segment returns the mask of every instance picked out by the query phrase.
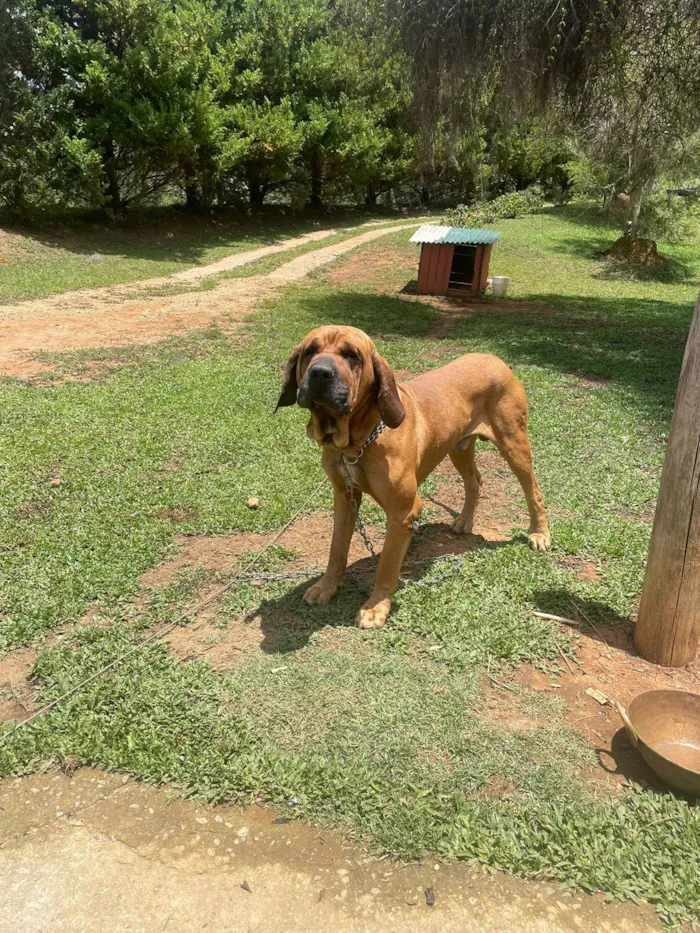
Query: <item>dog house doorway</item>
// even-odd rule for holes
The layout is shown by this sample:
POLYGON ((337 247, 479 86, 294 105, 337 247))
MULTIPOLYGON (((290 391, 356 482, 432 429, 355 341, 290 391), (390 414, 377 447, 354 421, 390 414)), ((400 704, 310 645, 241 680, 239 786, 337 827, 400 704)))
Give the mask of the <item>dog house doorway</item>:
POLYGON ((474 278, 475 266, 477 247, 472 245, 455 245, 452 260, 449 279, 449 289, 471 291, 474 278))

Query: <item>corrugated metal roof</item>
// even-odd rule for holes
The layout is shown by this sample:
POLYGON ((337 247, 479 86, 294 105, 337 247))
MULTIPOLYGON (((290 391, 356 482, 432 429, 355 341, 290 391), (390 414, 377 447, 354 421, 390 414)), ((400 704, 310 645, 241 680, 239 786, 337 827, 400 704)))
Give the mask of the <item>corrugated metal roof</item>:
POLYGON ((480 229, 473 229, 445 226, 424 224, 410 237, 410 242, 417 243, 471 245, 484 245, 493 244, 500 236, 500 232, 496 231, 480 229))

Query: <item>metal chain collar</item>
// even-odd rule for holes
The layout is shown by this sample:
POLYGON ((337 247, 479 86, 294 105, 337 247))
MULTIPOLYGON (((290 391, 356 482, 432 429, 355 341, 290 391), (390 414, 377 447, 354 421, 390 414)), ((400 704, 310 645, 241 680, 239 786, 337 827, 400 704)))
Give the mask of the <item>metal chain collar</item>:
POLYGON ((363 454, 365 449, 379 437, 386 427, 382 419, 369 435, 362 446, 358 455, 355 459, 350 460, 343 455, 342 460, 343 473, 345 485, 349 496, 349 501, 352 509, 355 515, 355 526, 371 556, 375 557, 376 553, 373 545, 368 536, 359 514, 359 506, 355 497, 353 485, 348 466, 357 464, 363 454))

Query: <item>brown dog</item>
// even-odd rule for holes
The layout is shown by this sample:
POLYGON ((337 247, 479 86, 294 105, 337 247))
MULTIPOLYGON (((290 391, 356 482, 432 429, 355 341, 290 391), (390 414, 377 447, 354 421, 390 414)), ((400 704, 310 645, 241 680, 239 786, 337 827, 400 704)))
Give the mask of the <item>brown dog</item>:
POLYGON ((281 395, 276 408, 297 404, 311 411, 307 434, 323 447, 322 464, 334 488, 334 527, 328 567, 321 579, 307 590, 304 597, 308 604, 323 604, 332 598, 342 581, 362 492, 369 494, 386 512, 387 531, 372 594, 360 610, 356 621, 360 628, 378 628, 385 624, 406 551, 422 510, 417 488, 448 454, 464 482, 466 503, 451 529, 457 533, 470 533, 482 481, 475 463, 475 438, 493 441, 523 487, 530 515, 529 543, 535 550, 547 550, 550 540, 543 498, 534 474, 527 430, 527 402, 523 387, 504 362, 488 354, 470 354, 398 386, 388 364, 365 333, 353 327, 327 326, 312 330, 292 352, 285 369, 281 395))

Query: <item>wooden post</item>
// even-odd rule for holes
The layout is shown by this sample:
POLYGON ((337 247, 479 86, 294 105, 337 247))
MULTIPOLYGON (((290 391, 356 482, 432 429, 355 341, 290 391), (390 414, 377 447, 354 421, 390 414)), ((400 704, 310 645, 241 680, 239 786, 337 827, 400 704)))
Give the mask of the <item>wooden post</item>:
POLYGON ((700 639, 700 296, 697 301, 683 360, 655 515, 646 571, 635 634, 635 644, 640 654, 648 660, 670 666, 682 666, 694 660, 700 639))

